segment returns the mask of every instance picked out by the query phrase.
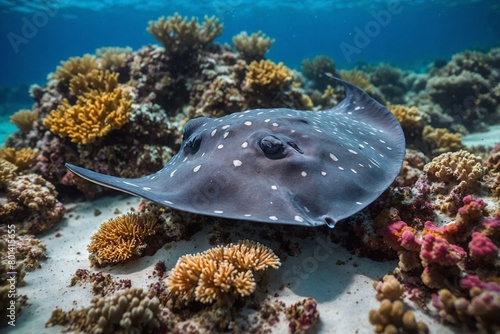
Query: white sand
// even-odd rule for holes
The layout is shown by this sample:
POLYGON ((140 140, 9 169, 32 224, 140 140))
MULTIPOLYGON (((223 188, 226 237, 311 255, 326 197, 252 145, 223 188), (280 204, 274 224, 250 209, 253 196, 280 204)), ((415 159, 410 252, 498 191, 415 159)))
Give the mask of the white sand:
MULTIPOLYGON (((354 256, 341 247, 333 245, 330 249, 318 234, 317 240, 306 240, 299 245, 303 253, 296 257, 288 257, 279 270, 268 269, 270 278, 269 295, 277 294, 287 305, 307 297, 313 297, 318 301, 321 323, 317 329, 317 333, 373 333, 374 327, 368 322, 368 311, 380 306, 371 283, 396 267, 396 262, 377 262, 354 256), (299 267, 301 278, 292 271, 299 267), (338 260, 347 262, 343 265, 337 265, 338 260), (277 289, 282 285, 289 286, 281 290, 277 289)), ((44 326, 56 306, 66 311, 72 308, 82 308, 88 306, 92 297, 89 284, 84 288, 78 285, 69 288, 70 280, 77 269, 87 269, 94 271, 89 265, 87 247, 91 236, 102 222, 116 216, 115 209, 125 214, 132 207, 138 208, 139 198, 118 196, 74 205, 68 211, 66 219, 60 223, 57 228, 41 237, 48 250, 49 259, 42 263, 42 268, 27 274, 25 287, 19 288, 19 293, 28 295, 31 304, 18 319, 15 328, 5 328, 0 332, 25 333, 56 333, 62 331, 62 327, 45 328, 44 326), (97 208, 103 213, 96 217, 93 212, 97 208), (55 237, 56 233, 60 233, 61 237, 55 237)), ((152 273, 152 266, 160 260, 165 261, 167 268, 172 268, 181 255, 203 251, 209 248, 207 234, 212 226, 207 226, 187 242, 183 241, 176 243, 169 249, 161 249, 153 257, 143 257, 124 266, 109 267, 101 269, 104 273, 110 273, 119 277, 131 279, 133 287, 146 287, 149 282, 146 275, 152 273)), ((417 311, 417 320, 424 320, 431 328, 431 332, 448 333, 453 332, 448 328, 443 327, 417 311)), ((260 240, 249 235, 248 228, 240 233, 246 238, 260 240)), ((264 244, 276 249, 279 245, 264 244)), ((275 331, 283 333, 283 328, 275 331)))
POLYGON ((488 132, 473 133, 462 137, 462 141, 465 146, 470 147, 483 145, 481 146, 493 147, 495 144, 500 143, 500 125, 496 125, 488 128, 488 132))

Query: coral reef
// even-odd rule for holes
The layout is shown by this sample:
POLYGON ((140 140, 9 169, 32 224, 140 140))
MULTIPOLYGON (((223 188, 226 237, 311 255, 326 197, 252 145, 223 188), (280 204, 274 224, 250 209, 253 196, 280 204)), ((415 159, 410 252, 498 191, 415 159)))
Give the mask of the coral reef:
POLYGON ((154 235, 157 237, 161 232, 161 226, 159 225, 155 216, 149 213, 139 214, 130 213, 113 218, 101 225, 99 229, 91 238, 91 242, 88 247, 90 254, 91 265, 99 267, 126 261, 142 255, 146 247, 152 247, 148 243, 154 235))
POLYGON ((5 193, 0 193, 1 202, 0 203, 0 217, 3 224, 16 224, 17 233, 38 234, 49 229, 63 218, 65 211, 63 204, 57 200, 57 192, 52 184, 37 174, 27 174, 25 175, 17 175, 7 181, 7 188, 5 193))
POLYGON ((15 165, 18 171, 23 171, 27 169, 33 165, 38 155, 38 151, 34 150, 30 148, 25 148, 17 150, 18 149, 4 146, 0 148, 0 158, 5 160, 15 165))
POLYGON ((133 288, 111 296, 92 298, 91 306, 85 309, 75 309, 65 312, 61 308, 56 308, 45 326, 49 327, 60 325, 67 326, 68 330, 75 331, 80 331, 92 333, 107 333, 120 331, 130 333, 137 333, 151 331, 160 327, 162 323, 160 304, 158 298, 144 293, 142 289, 137 289, 133 288))
POLYGON ((382 301, 378 310, 371 310, 369 320, 375 327, 375 333, 416 333, 420 334, 429 333, 428 326, 421 322, 417 322, 412 311, 408 310, 404 311, 404 304, 399 300, 392 302, 388 298, 382 301))
POLYGON ((84 74, 79 74, 71 78, 69 84, 69 92, 75 96, 79 96, 92 91, 103 92, 111 92, 117 88, 118 82, 119 73, 112 73, 107 70, 104 71, 100 70, 93 70, 89 72, 84 74))
POLYGON ((164 46, 166 54, 174 58, 182 56, 192 56, 197 50, 205 48, 208 45, 218 36, 222 33, 223 26, 217 18, 205 16, 203 24, 200 25, 196 17, 190 20, 186 17, 182 17, 177 13, 168 18, 162 17, 155 21, 150 21, 147 31, 153 35, 157 41, 164 46))
MULTIPOLYGON (((132 55, 132 49, 129 47, 124 48, 118 47, 104 47, 102 48, 96 49, 96 54, 100 69, 108 70, 114 72, 120 73, 120 78, 123 78, 126 74, 126 67, 128 58, 132 55)), ((126 79, 121 81, 123 82, 127 80, 126 79)))
POLYGON ((194 255, 187 255, 180 258, 168 278, 167 285, 170 292, 179 296, 186 301, 196 300, 206 304, 215 302, 223 304, 232 302, 236 296, 244 297, 253 293, 256 286, 254 272, 271 267, 277 269, 280 265, 279 258, 269 249, 261 244, 249 241, 242 241, 237 244, 233 244, 223 247, 219 247, 194 255))
POLYGON ((374 87, 369 78, 367 74, 361 71, 357 70, 341 70, 340 73, 340 77, 344 80, 349 82, 359 87, 368 93, 372 93, 374 89, 374 87))
POLYGON ((95 57, 90 55, 86 55, 82 57, 73 57, 60 63, 62 64, 58 66, 55 73, 54 73, 49 76, 50 78, 66 82, 68 84, 71 79, 79 74, 86 74, 94 70, 98 69, 98 63, 95 57))
POLYGON ((116 88, 112 92, 99 94, 91 92, 79 96, 77 102, 73 106, 66 100, 55 110, 54 110, 43 121, 44 125, 49 128, 52 133, 65 137, 68 136, 72 142, 86 144, 91 143, 99 137, 106 135, 109 131, 119 128, 129 121, 129 116, 132 100, 123 92, 121 88, 116 88))
POLYGON ((11 123, 16 125, 21 131, 27 132, 33 129, 33 123, 37 120, 39 116, 38 111, 34 110, 26 110, 22 109, 24 110, 20 110, 11 116, 10 117, 10 121, 11 123))
POLYGON ((232 38, 233 44, 235 48, 242 58, 249 62, 262 60, 275 40, 267 36, 261 31, 254 33, 249 36, 245 30, 232 38))
POLYGON ((334 61, 330 57, 323 55, 319 55, 312 59, 303 59, 302 64, 301 71, 304 76, 313 82, 313 87, 320 90, 324 90, 328 85, 332 83, 331 79, 324 75, 325 73, 336 74, 336 70, 334 61))
POLYGON ((282 63, 275 64, 274 62, 267 60, 261 60, 260 62, 252 61, 248 67, 248 70, 245 77, 248 85, 256 89, 267 89, 271 90, 278 89, 292 80, 292 71, 282 63))
POLYGON ((385 275, 382 280, 383 281, 374 282, 374 287, 377 292, 376 298, 380 301, 387 299, 393 302, 401 298, 404 292, 404 287, 402 286, 394 275, 385 275))

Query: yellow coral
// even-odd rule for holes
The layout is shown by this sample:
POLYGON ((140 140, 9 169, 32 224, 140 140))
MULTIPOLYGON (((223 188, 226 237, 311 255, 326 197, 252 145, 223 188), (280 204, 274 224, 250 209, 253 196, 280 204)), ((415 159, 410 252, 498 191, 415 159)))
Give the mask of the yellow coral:
POLYGON ((13 164, 19 168, 19 170, 23 170, 29 167, 34 163, 36 158, 38 154, 38 151, 29 148, 25 148, 17 150, 14 148, 4 146, 0 148, 0 158, 2 158, 13 164))
POLYGON ((70 93, 74 95, 80 95, 95 90, 99 92, 110 92, 117 88, 118 82, 119 73, 112 73, 107 70, 104 71, 100 70, 93 70, 89 72, 84 74, 81 73, 71 78, 69 86, 70 88, 70 93))
POLYGON ((90 55, 85 55, 82 57, 73 57, 63 62, 57 67, 56 72, 51 75, 51 79, 55 79, 69 81, 75 76, 79 74, 85 74, 90 72, 93 70, 98 69, 98 63, 95 57, 90 55))
POLYGON ((449 183, 450 182, 458 182, 463 183, 461 187, 462 188, 468 187, 473 185, 484 175, 484 169, 481 164, 482 160, 479 156, 476 156, 464 150, 459 150, 461 151, 444 153, 435 158, 429 163, 424 166, 424 171, 430 179, 449 183))
POLYGON ((145 239, 156 234, 160 228, 156 218, 153 214, 147 213, 142 214, 126 214, 111 219, 101 225, 98 231, 91 238, 91 242, 88 247, 88 250, 91 254, 91 262, 96 265, 101 266, 111 263, 116 263, 124 261, 136 256, 140 256, 143 249, 147 246, 144 242, 145 239))
POLYGON ((66 98, 56 110, 52 110, 50 114, 44 119, 43 123, 53 133, 64 137, 68 136, 72 142, 86 144, 91 143, 97 138, 106 135, 109 131, 119 128, 123 125, 128 122, 132 101, 129 96, 123 93, 120 87, 119 87, 110 92, 99 93, 92 91, 79 96, 76 104, 71 106, 66 98))
POLYGON ((266 36, 261 30, 249 36, 245 30, 239 34, 233 37, 232 40, 235 47, 238 52, 245 60, 250 61, 257 60, 261 60, 274 42, 275 40, 266 36))
POLYGON ((180 258, 169 277, 167 284, 169 291, 179 296, 186 301, 195 300, 205 303, 211 303, 215 301, 224 302, 230 300, 236 296, 248 296, 255 290, 255 284, 253 272, 263 270, 269 267, 278 268, 281 264, 278 257, 268 248, 256 242, 245 240, 235 244, 231 244, 224 247, 218 247, 193 255, 186 255, 180 258))
POLYGON ((29 131, 33 128, 33 124, 36 119, 37 119, 39 115, 38 111, 26 110, 19 110, 19 111, 13 114, 10 118, 10 123, 15 124, 21 131, 25 131, 25 132, 29 131))
POLYGON ((440 154, 446 152, 454 152, 460 150, 464 148, 461 141, 461 135, 458 133, 450 133, 447 129, 443 128, 438 128, 436 129, 428 125, 423 128, 423 139, 431 145, 432 150, 432 154, 440 154))
POLYGON ((293 72, 282 63, 275 64, 274 62, 267 60, 261 60, 260 62, 252 61, 249 66, 246 75, 246 79, 248 84, 252 86, 271 88, 279 88, 293 79, 293 72))
POLYGON ((371 83, 366 73, 356 70, 344 70, 340 71, 340 78, 351 83, 357 86, 362 89, 368 93, 372 92, 374 88, 374 87, 371 83))
POLYGON ((416 107, 408 107, 400 105, 392 105, 389 103, 387 103, 387 107, 398 120, 403 128, 407 132, 417 129, 422 128, 427 119, 416 107))
POLYGON ((152 34, 155 39, 163 45, 167 54, 176 55, 185 54, 196 49, 205 47, 214 39, 222 33, 223 26, 217 18, 205 16, 203 24, 199 24, 195 17, 190 20, 186 17, 181 17, 177 12, 172 16, 167 18, 161 17, 156 21, 150 21, 147 31, 152 34))

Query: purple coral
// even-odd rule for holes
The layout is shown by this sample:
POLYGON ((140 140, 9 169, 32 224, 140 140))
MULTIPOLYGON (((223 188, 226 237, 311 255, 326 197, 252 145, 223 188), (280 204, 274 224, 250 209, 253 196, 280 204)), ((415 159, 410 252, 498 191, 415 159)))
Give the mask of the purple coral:
POLYGON ((486 263, 493 263, 497 257, 498 253, 498 247, 485 235, 479 232, 474 232, 472 235, 472 239, 469 243, 469 249, 470 255, 472 259, 486 263))
POLYGON ((482 290, 492 291, 500 293, 500 284, 499 284, 495 282, 485 282, 478 278, 478 277, 474 275, 470 275, 460 280, 460 285, 464 288, 470 290, 474 288, 478 288, 482 290))
POLYGON ((420 254, 420 258, 427 263, 434 263, 446 266, 456 265, 466 254, 464 250, 460 247, 455 245, 450 244, 443 238, 428 234, 424 236, 423 240, 422 247, 420 254))

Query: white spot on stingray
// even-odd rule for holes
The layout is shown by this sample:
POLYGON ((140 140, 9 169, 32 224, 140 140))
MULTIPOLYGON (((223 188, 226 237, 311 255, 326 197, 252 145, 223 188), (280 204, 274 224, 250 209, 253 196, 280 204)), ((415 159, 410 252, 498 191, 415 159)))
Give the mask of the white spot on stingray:
POLYGON ((352 115, 352 112, 348 111, 350 112, 347 112, 347 114, 352 115))
POLYGON ((272 123, 272 126, 277 127, 278 127, 278 123, 272 123))
POLYGON ((222 214, 224 212, 221 210, 214 210, 214 213, 218 214, 222 214))
POLYGON ((201 165, 196 166, 193 170, 194 173, 195 171, 195 173, 199 171, 201 167, 201 165))
POLYGON ((329 154, 329 155, 332 160, 336 162, 337 160, 338 162, 338 158, 332 153, 329 154))
POLYGON ((343 172, 344 168, 340 166, 338 167, 340 171, 341 169, 343 172))
POLYGON ((246 148, 248 145, 248 143, 247 142, 243 142, 241 145, 242 148, 246 148))
POLYGON ((176 168, 175 170, 174 170, 170 173, 170 177, 173 177, 177 170, 176 168))
POLYGON ((233 160, 233 165, 236 167, 238 167, 242 165, 242 161, 238 160, 233 160))
POLYGON ((152 189, 149 187, 143 187, 142 189, 146 191, 148 191, 152 189))
POLYGON ((214 137, 215 133, 216 135, 217 129, 214 129, 211 133, 211 137, 214 137))
POLYGON ((207 152, 203 152, 201 155, 201 157, 204 157, 206 153, 207 152))
POLYGON ((223 138, 227 138, 227 137, 229 134, 229 132, 225 132, 223 136, 223 138))
POLYGON ((314 130, 320 133, 322 133, 322 131, 318 129, 315 128, 314 130))
POLYGON ((357 145, 359 146, 359 148, 363 149, 365 146, 361 144, 357 145))
POLYGON ((264 122, 268 123, 269 121, 270 123, 270 119, 265 119, 264 122))
POLYGON ((322 171, 321 170, 321 175, 324 176, 328 175, 327 174, 326 172, 322 171))
POLYGON ((164 200, 164 203, 172 205, 170 204, 174 204, 170 201, 166 200, 164 200))
POLYGON ((275 221, 279 219, 275 216, 269 216, 269 219, 275 221))
POLYGON ((262 110, 261 112, 258 112, 257 115, 262 115, 263 114, 262 110))
POLYGON ((380 142, 385 144, 386 142, 385 141, 380 139, 379 142, 380 140, 380 142))
POLYGON ((221 149, 225 146, 223 144, 219 144, 217 147, 217 149, 221 149))
POLYGON ((383 154, 379 154, 380 157, 384 158, 385 156, 383 154))
POLYGON ((305 205, 304 207, 305 211, 309 213, 310 211, 305 205))
POLYGON ((131 183, 127 181, 123 181, 123 183, 131 186, 138 187, 140 187, 138 185, 131 183))
POLYGON ((392 148, 388 146, 387 148, 386 146, 387 150, 392 150, 392 148))
POLYGON ((364 165, 360 163, 358 164, 360 167, 364 167, 364 165))
POLYGON ((348 151, 353 154, 357 155, 359 153, 351 149, 348 150, 348 151))
POLYGON ((300 216, 296 215, 294 218, 295 221, 300 222, 304 222, 304 219, 300 216))
POLYGON ((274 190, 277 190, 278 189, 277 186, 273 185, 270 187, 274 190))
POLYGON ((356 174, 357 174, 357 171, 351 168, 351 171, 356 174))
POLYGON ((225 130, 231 126, 229 125, 226 125, 222 126, 222 129, 225 130))
POLYGON ((307 176, 307 172, 303 171, 302 170, 301 174, 304 178, 305 177, 307 176))
POLYGON ((252 124, 252 122, 250 121, 246 121, 243 123, 247 126, 251 126, 252 124))
POLYGON ((244 214, 244 217, 251 217, 251 214, 244 214))
POLYGON ((362 108, 359 106, 358 106, 354 108, 354 110, 358 110, 362 108))
POLYGON ((362 202, 356 202, 357 205, 362 205, 362 202))
POLYGON ((188 159, 187 155, 183 160, 182 162, 186 162, 188 159))

